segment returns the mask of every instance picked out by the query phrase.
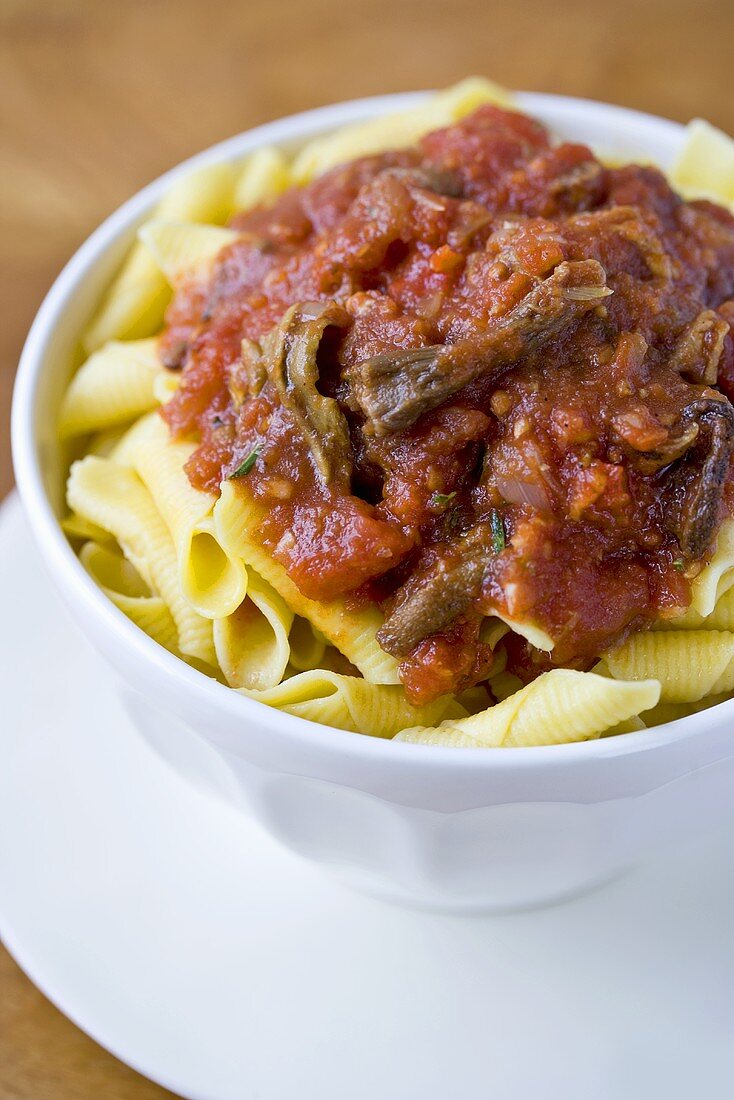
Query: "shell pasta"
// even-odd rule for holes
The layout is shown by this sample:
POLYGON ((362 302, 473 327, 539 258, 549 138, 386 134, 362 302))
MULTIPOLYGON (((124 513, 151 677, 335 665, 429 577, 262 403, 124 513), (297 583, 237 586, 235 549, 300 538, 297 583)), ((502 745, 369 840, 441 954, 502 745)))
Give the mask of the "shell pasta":
POLYGON ((653 168, 605 166, 585 146, 564 144, 517 110, 512 94, 474 77, 402 111, 318 137, 293 154, 265 146, 238 164, 211 165, 179 177, 145 223, 80 339, 87 355, 59 404, 58 437, 74 448, 63 525, 87 572, 118 610, 167 651, 248 698, 311 722, 407 744, 490 749, 547 746, 639 732, 724 701, 734 692, 734 517, 730 509, 734 443, 734 357, 729 354, 734 299, 734 142, 703 122, 693 123, 669 180, 653 168), (684 282, 679 271, 706 262, 706 278, 684 282), (692 283, 709 288, 694 301, 692 283), (671 320, 661 335, 658 314, 671 320))
MULTIPOLYGON (((112 340, 128 340, 154 334, 161 326, 165 309, 170 299, 170 287, 159 265, 142 242, 134 246, 98 308, 83 337, 85 350, 92 352, 112 340)), ((236 176, 233 167, 225 164, 212 166, 189 173, 174 184, 157 209, 158 217, 169 221, 182 220, 215 224, 225 221, 232 211, 236 176)))

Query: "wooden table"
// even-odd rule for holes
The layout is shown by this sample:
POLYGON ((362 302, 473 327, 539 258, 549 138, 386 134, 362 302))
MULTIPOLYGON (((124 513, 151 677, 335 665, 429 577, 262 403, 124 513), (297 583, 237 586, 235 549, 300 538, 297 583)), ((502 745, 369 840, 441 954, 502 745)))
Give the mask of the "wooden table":
MULTIPOLYGON (((732 0, 619 0, 613 5, 574 0, 497 4, 484 0, 342 0, 239 0, 128 0, 124 3, 52 0, 0 0, 0 295, 3 303, 0 347, 0 498, 12 484, 6 424, 13 374, 24 335, 42 296, 65 260, 96 224, 144 183, 199 148, 267 119, 327 102, 376 93, 446 85, 469 73, 484 73, 510 86, 609 100, 682 120, 699 114, 734 133, 734 99, 730 93, 734 15, 732 0)), ((6 954, 0 953, 0 1100, 142 1100, 167 1094, 117 1063, 71 1025, 34 990, 6 954)))

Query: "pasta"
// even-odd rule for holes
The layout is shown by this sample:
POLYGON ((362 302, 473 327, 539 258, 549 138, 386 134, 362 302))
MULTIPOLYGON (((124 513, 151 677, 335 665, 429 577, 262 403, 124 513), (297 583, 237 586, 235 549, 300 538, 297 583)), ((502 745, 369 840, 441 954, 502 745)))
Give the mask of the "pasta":
POLYGON ((694 581, 692 588, 692 597, 690 611, 705 618, 711 615, 719 600, 734 584, 734 521, 726 519, 719 533, 716 549, 711 560, 694 581))
MULTIPOLYGON (((83 337, 84 347, 90 353, 111 340, 130 340, 151 335, 160 328, 165 308, 170 298, 170 291, 159 267, 142 244, 137 244, 132 250, 112 284, 83 337)), ((156 216, 164 220, 215 223, 224 222, 232 210, 235 171, 229 164, 209 166, 190 172, 174 183, 157 208, 156 216)))
POLYGON ((215 530, 220 543, 232 557, 238 556, 270 583, 296 614, 306 619, 355 665, 367 681, 377 684, 398 684, 396 660, 381 649, 376 639, 382 616, 373 608, 349 612, 342 601, 324 602, 306 599, 288 577, 282 566, 263 551, 254 534, 263 521, 263 513, 251 502, 247 507, 236 493, 232 484, 225 483, 214 509, 215 530))
POLYGON ((250 571, 247 588, 247 598, 228 616, 215 619, 214 640, 217 657, 229 686, 252 690, 264 690, 275 687, 282 681, 291 657, 290 633, 294 618, 293 612, 269 584, 250 571))
POLYGON ((371 120, 309 143, 297 156, 292 167, 293 180, 297 183, 305 183, 335 166, 357 157, 411 145, 430 130, 449 124, 467 114, 482 103, 489 102, 507 105, 512 102, 512 97, 506 90, 484 79, 470 78, 436 96, 426 104, 401 113, 371 120))
POLYGON ((699 198, 710 198, 715 201, 734 203, 734 142, 724 133, 703 120, 697 118, 688 125, 685 143, 671 173, 672 182, 686 197, 699 198))
MULTIPOLYGON (((234 612, 244 599, 247 589, 247 574, 241 557, 228 555, 216 537, 212 514, 216 498, 192 487, 182 468, 194 449, 194 444, 170 441, 166 427, 155 414, 140 422, 124 443, 127 460, 149 491, 176 547, 181 591, 189 603, 199 614, 212 619, 224 618, 234 612)), ((123 445, 117 451, 119 461, 123 445)))
POLYGON ((80 559, 90 575, 110 600, 141 629, 162 646, 172 652, 177 653, 178 634, 171 612, 162 598, 152 595, 132 566, 121 553, 95 542, 88 542, 80 549, 80 559))
POLYGON ((138 230, 138 235, 168 283, 174 287, 189 277, 197 277, 224 247, 237 239, 238 234, 228 229, 190 223, 159 219, 148 222, 138 230))
POLYGON ((234 197, 234 206, 236 210, 247 210, 260 204, 271 202, 290 186, 293 181, 289 165, 284 155, 276 148, 268 146, 254 152, 243 165, 235 186, 234 197))
POLYGON ((73 511, 113 535, 129 560, 144 580, 152 593, 161 597, 169 609, 177 628, 179 652, 214 666, 216 660, 211 621, 202 617, 191 606, 181 591, 175 546, 152 497, 134 471, 113 461, 88 456, 72 465, 67 490, 67 498, 73 511))
POLYGON ((619 648, 606 654, 605 660, 613 676, 623 679, 642 679, 652 674, 661 684, 661 701, 668 703, 682 703, 697 702, 705 696, 734 690, 734 633, 709 629, 642 633, 633 636, 619 648))
MULTIPOLYGON (((537 123, 513 112, 510 92, 474 77, 395 115, 382 116, 312 140, 291 157, 273 146, 254 151, 241 163, 201 167, 177 179, 144 225, 81 339, 87 354, 59 405, 58 433, 84 455, 69 470, 64 527, 89 575, 120 611, 163 648, 250 699, 320 725, 411 744, 483 749, 555 745, 639 732, 723 702, 734 692, 734 518, 722 516, 719 473, 693 497, 692 517, 681 505, 701 469, 725 468, 714 448, 734 438, 726 394, 734 381, 717 375, 731 315, 703 301, 692 321, 689 297, 650 368, 647 342, 636 332, 616 332, 604 348, 582 342, 587 318, 636 279, 644 284, 646 308, 677 317, 675 265, 702 263, 700 244, 670 243, 648 210, 638 217, 627 179, 618 202, 612 165, 600 209, 600 165, 584 147, 552 144, 537 123), (600 429, 599 377, 615 370, 615 417, 600 429), (626 519, 633 490, 648 525, 632 552, 626 519), (568 347, 594 370, 563 383, 568 347), (663 396, 642 397, 643 363, 663 396), (621 265, 615 284, 593 256, 621 265), (562 473, 545 439, 567 456, 562 473), (598 444, 601 436, 615 437, 608 454, 598 444), (652 629, 629 630, 642 617, 652 629), (621 628, 608 625, 626 609, 621 628)), ((699 119, 691 124, 670 180, 683 196, 734 204, 734 142, 699 119)), ((711 267, 721 280, 733 247, 722 221, 701 228, 711 267)))
POLYGON ((323 635, 319 634, 308 620, 296 615, 293 620, 289 635, 289 641, 290 651, 289 658, 291 666, 298 671, 306 671, 319 667, 324 658, 327 642, 323 635))
POLYGON ((660 696, 660 686, 655 679, 626 682, 564 669, 553 669, 496 705, 476 715, 457 720, 448 720, 435 728, 408 728, 397 734, 397 739, 414 743, 461 747, 546 745, 590 739, 656 705, 660 696))
POLYGON ((127 423, 156 406, 155 379, 164 373, 158 357, 156 340, 152 339, 127 342, 110 342, 88 359, 74 376, 63 398, 59 416, 59 435, 62 440, 87 433, 102 431, 127 423))
POLYGON ((111 535, 99 526, 76 513, 72 512, 62 519, 61 524, 63 530, 70 540, 90 541, 102 544, 111 539, 111 535))
POLYGON ((391 739, 412 722, 424 722, 435 724, 450 705, 450 700, 443 699, 421 708, 411 707, 400 687, 373 684, 359 677, 341 675, 325 670, 317 669, 300 673, 265 691, 247 693, 260 701, 297 716, 337 728, 391 739))

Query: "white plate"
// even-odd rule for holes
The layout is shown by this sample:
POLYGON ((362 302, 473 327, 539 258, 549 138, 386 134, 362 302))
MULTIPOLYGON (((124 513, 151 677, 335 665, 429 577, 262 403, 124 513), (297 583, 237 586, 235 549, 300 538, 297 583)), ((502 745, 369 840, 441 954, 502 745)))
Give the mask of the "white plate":
POLYGON ((573 903, 539 912, 488 918, 458 918, 401 910, 348 892, 281 849, 257 829, 178 780, 135 733, 112 694, 109 671, 70 625, 43 572, 15 501, 0 512, 0 607, 2 611, 0 754, 0 933, 20 964, 58 1006, 99 1042, 146 1075, 193 1100, 450 1100, 460 1098, 619 1100, 726 1095, 734 1078, 734 942, 730 928, 734 904, 734 821, 708 842, 573 903))

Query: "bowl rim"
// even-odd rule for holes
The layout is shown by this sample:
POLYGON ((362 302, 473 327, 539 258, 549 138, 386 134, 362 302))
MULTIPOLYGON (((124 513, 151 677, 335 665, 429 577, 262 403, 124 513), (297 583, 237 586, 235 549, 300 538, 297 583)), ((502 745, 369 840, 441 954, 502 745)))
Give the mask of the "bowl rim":
MULTIPOLYGON (((81 624, 85 615, 93 616, 128 656, 143 662, 173 688, 210 708, 213 713, 224 710, 234 719, 252 719, 252 724, 297 743, 300 747, 351 755, 371 763, 394 761, 395 765, 463 767, 470 761, 472 770, 541 769, 555 770, 600 759, 633 755, 675 745, 716 729, 734 716, 734 699, 658 727, 607 738, 548 745, 503 748, 501 752, 475 747, 459 750, 445 746, 415 745, 341 730, 279 711, 205 676, 157 644, 108 600, 84 569, 65 536, 44 487, 36 440, 37 403, 46 354, 65 306, 86 274, 123 235, 130 233, 174 179, 201 165, 239 159, 263 145, 297 142, 347 124, 419 104, 429 93, 425 91, 375 96, 346 101, 279 118, 226 139, 186 159, 145 186, 110 214, 73 254, 48 291, 31 326, 21 354, 13 395, 11 418, 12 454, 18 490, 37 545, 43 549, 45 564, 81 624)), ((626 123, 641 134, 671 142, 682 140, 683 126, 673 121, 634 110, 587 99, 536 93, 518 93, 519 104, 531 113, 570 114, 598 121, 601 115, 626 123)))

